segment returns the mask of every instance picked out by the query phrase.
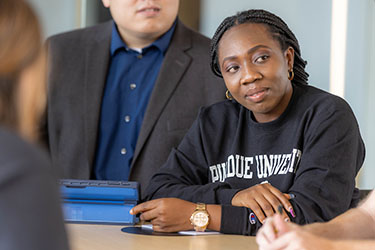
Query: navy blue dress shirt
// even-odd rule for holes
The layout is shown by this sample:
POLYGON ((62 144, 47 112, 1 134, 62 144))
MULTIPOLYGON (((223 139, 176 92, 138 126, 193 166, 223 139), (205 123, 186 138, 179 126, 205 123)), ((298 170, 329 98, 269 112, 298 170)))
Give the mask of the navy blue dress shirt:
POLYGON ((176 20, 171 28, 162 36, 150 45, 138 51, 130 48, 124 43, 119 34, 115 22, 112 31, 112 37, 110 50, 111 56, 111 60, 108 72, 101 108, 101 112, 94 173, 96 179, 103 180, 128 180, 131 164, 146 108, 164 58, 164 55, 169 45, 176 24, 176 20))

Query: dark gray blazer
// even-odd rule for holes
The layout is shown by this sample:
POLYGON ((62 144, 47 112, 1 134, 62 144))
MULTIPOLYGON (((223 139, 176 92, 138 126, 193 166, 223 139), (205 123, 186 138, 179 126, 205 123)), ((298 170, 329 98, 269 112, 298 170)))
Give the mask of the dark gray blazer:
MULTIPOLYGON (((100 25, 53 36, 47 41, 50 67, 48 77, 49 87, 47 121, 48 132, 45 136, 48 142, 53 164, 60 169, 63 178, 70 178, 83 179, 93 178, 93 169, 100 116, 101 103, 110 57, 110 49, 112 21, 100 25)), ((223 80, 214 76, 209 67, 209 39, 189 29, 178 21, 171 43, 167 51, 147 108, 137 143, 130 173, 130 180, 140 182, 143 191, 151 177, 166 160, 172 148, 177 146, 195 119, 200 107, 225 99, 225 86, 223 80)))

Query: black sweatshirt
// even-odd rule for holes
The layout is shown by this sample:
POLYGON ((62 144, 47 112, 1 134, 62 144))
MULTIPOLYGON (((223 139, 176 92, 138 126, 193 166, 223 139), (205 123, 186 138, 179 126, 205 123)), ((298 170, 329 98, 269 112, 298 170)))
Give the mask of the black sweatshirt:
POLYGON ((257 218, 255 224, 250 223, 249 216, 254 216, 249 208, 232 206, 231 201, 234 195, 239 191, 267 181, 282 192, 295 194, 295 198, 290 200, 296 214, 291 220, 300 224, 329 220, 345 211, 357 201, 357 190, 355 186, 355 177, 364 160, 365 150, 356 119, 350 107, 343 99, 308 85, 293 85, 293 95, 287 108, 279 118, 267 123, 257 123, 250 111, 234 101, 226 101, 201 109, 199 116, 178 147, 172 151, 166 163, 152 178, 146 191, 147 199, 166 197, 175 197, 194 202, 203 202, 209 204, 222 204, 221 233, 254 235, 261 225, 257 218))

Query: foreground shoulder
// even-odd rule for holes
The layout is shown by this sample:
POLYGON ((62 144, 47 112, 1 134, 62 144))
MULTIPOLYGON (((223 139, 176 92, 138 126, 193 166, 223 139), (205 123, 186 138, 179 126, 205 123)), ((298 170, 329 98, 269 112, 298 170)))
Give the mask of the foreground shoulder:
POLYGON ((49 161, 46 153, 37 147, 25 141, 17 135, 12 132, 6 130, 2 128, 0 130, 0 173, 1 171, 0 180, 1 183, 4 179, 14 178, 13 177, 30 175, 34 174, 47 173, 51 170, 49 166, 49 161))

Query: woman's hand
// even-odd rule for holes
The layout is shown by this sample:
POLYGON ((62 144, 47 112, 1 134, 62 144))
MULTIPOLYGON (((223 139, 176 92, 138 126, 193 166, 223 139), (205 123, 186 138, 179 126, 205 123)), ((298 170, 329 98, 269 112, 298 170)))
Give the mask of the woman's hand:
POLYGON ((280 204, 284 206, 284 211, 282 212, 284 220, 289 220, 289 218, 285 211, 286 210, 290 213, 292 217, 295 217, 294 211, 291 204, 288 199, 288 195, 281 192, 279 190, 268 183, 260 184, 246 189, 239 192, 233 197, 232 201, 232 205, 237 206, 241 206, 250 208, 255 214, 260 222, 263 223, 266 217, 270 217, 274 215, 278 208, 280 204))
POLYGON ((145 202, 138 205, 131 209, 130 214, 135 215, 141 212, 140 219, 144 221, 151 221, 154 231, 163 232, 175 232, 183 230, 189 230, 194 229, 190 222, 190 218, 196 207, 196 204, 190 202, 175 198, 162 198, 145 202))

